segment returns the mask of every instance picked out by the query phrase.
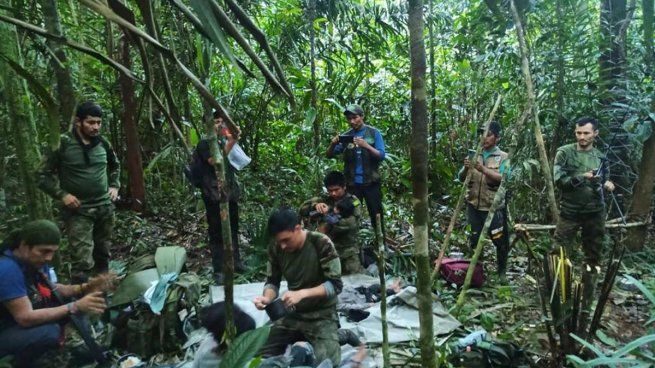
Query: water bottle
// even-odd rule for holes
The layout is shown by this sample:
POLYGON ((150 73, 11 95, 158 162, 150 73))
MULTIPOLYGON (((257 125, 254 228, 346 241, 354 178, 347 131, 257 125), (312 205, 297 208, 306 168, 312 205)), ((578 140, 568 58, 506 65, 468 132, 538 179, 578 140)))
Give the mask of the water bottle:
POLYGON ((58 282, 55 270, 54 271, 54 267, 49 267, 48 270, 48 274, 50 281, 54 284, 56 284, 58 282))

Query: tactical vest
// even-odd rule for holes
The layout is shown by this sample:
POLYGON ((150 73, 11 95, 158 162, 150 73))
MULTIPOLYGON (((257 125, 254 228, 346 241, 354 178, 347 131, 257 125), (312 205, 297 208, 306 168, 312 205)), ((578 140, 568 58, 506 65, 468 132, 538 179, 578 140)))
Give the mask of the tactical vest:
MULTIPOLYGON (((354 143, 349 143, 344 149, 343 153, 344 163, 344 174, 348 186, 353 186, 355 183, 355 170, 357 162, 357 150, 361 151, 361 159, 363 171, 363 185, 366 185, 380 181, 379 166, 381 161, 374 157, 372 155, 370 151, 354 145, 354 143)), ((372 147, 375 142, 375 135, 376 129, 368 125, 364 125, 364 138, 372 147)), ((354 135, 354 130, 350 129, 345 135, 354 135)))
MULTIPOLYGON (((471 178, 468 185, 467 197, 467 201, 477 209, 483 211, 487 211, 490 209, 497 191, 500 183, 492 183, 487 181, 487 177, 479 171, 475 169, 471 169, 471 178)), ((497 149, 486 158, 483 163, 484 166, 498 172, 502 163, 509 155, 505 152, 497 149)), ((482 160, 482 156, 480 156, 478 160, 482 160)), ((504 200, 501 206, 504 206, 504 200)))

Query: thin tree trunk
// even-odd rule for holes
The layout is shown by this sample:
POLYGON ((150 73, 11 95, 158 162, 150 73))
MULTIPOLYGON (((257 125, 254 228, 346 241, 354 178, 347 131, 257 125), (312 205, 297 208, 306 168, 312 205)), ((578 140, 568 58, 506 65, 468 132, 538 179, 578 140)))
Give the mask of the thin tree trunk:
POLYGON ((382 232, 380 214, 376 214, 375 230, 377 247, 377 262, 380 284, 381 295, 380 314, 382 329, 382 344, 383 366, 386 368, 390 367, 390 356, 388 334, 387 309, 386 277, 385 272, 386 262, 385 258, 384 235, 382 232))
POLYGON ((429 216, 428 203, 428 122, 427 93, 425 84, 426 66, 426 56, 424 42, 423 0, 409 0, 408 23, 410 42, 412 140, 411 145, 411 165, 413 189, 414 219, 413 223, 415 248, 414 255, 417 267, 417 293, 419 310, 420 332, 420 342, 422 366, 426 368, 437 368, 437 361, 435 355, 431 282, 428 243, 429 216))
POLYGON ((565 99, 566 89, 565 82, 566 72, 564 56, 565 48, 565 38, 564 17, 562 9, 562 0, 557 0, 556 5, 557 29, 557 69, 556 84, 557 102, 558 106, 557 111, 557 124, 554 130, 550 148, 549 162, 553 161, 558 147, 560 146, 561 135, 566 129, 567 120, 565 116, 565 99))
MULTIPOLYGON (((655 117, 652 113, 649 119, 652 128, 652 132, 649 138, 644 142, 642 150, 642 158, 639 167, 639 177, 635 185, 633 193, 633 198, 629 212, 629 218, 633 221, 645 221, 651 213, 651 209, 655 179, 655 117)), ((653 44, 654 4, 654 0, 642 0, 643 28, 643 35, 646 52, 645 62, 647 74, 652 76, 655 71, 655 58, 653 52, 654 48, 653 44)), ((642 226, 629 229, 626 238, 628 248, 634 251, 639 251, 643 249, 647 233, 647 226, 642 226)), ((655 94, 651 101, 651 111, 655 111, 655 94)))
POLYGON ((318 118, 317 95, 316 75, 315 54, 315 35, 314 22, 316 15, 316 0, 308 0, 309 26, 310 56, 310 81, 311 99, 310 104, 316 115, 312 124, 313 130, 313 149, 317 156, 320 148, 320 123, 318 118))
MULTIPOLYGON (((50 58, 52 68, 53 68, 57 82, 57 93, 59 104, 60 121, 53 124, 57 127, 52 127, 50 131, 67 131, 70 127, 75 106, 75 92, 68 62, 68 58, 60 42, 49 39, 45 42, 52 51, 54 56, 50 58)), ((41 5, 44 17, 45 28, 50 33, 59 37, 63 36, 61 24, 55 0, 40 0, 41 5)), ((54 142, 58 147, 59 141, 59 134, 55 134, 56 140, 51 141, 51 146, 54 142)))
POLYGON ((542 174, 544 177, 547 190, 547 195, 550 212, 552 220, 556 222, 559 217, 559 212, 557 206, 551 169, 546 150, 539 119, 539 111, 536 102, 536 98, 534 90, 534 86, 530 69, 528 57, 529 52, 525 38, 521 19, 516 7, 514 0, 511 0, 510 6, 514 22, 521 53, 521 68, 526 85, 528 103, 533 109, 532 114, 534 121, 534 130, 541 166, 542 174))
MULTIPOLYGON (((19 164, 19 171, 25 194, 26 208, 30 219, 51 218, 49 202, 43 192, 38 189, 34 173, 37 169, 40 161, 40 156, 34 119, 30 110, 32 106, 25 82, 8 67, 4 64, 0 69, 0 78, 4 87, 2 91, 4 100, 7 105, 8 117, 11 127, 12 141, 19 164)), ((0 43, 0 53, 22 64, 22 59, 17 35, 14 28, 5 24, 0 24, 0 39, 4 41, 0 43)))
MULTIPOLYGON (((122 123, 126 138, 126 168, 128 172, 130 197, 133 199, 131 209, 137 212, 144 212, 146 201, 144 176, 142 162, 140 141, 138 136, 137 121, 138 115, 134 81, 122 74, 118 75, 119 80, 121 97, 123 105, 122 123)), ((131 68, 131 63, 130 50, 127 31, 123 29, 125 33, 125 37, 120 42, 120 55, 121 61, 126 67, 131 68)))

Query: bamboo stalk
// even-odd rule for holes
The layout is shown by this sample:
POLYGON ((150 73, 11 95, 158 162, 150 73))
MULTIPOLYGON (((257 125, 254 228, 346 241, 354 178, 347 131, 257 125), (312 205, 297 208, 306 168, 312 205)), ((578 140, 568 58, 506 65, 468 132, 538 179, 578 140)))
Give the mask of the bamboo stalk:
MULTIPOLYGON (((525 224, 519 223, 514 225, 515 232, 540 231, 548 231, 556 229, 556 225, 540 224, 525 224)), ((622 228, 630 228, 637 227, 646 226, 651 222, 648 220, 644 221, 640 221, 625 223, 618 223, 614 220, 607 220, 605 227, 613 229, 622 228)))
POLYGON ((552 219, 556 221, 560 218, 556 200, 554 188, 554 183, 542 133, 537 102, 534 90, 534 85, 530 69, 528 57, 529 51, 525 38, 521 19, 516 7, 514 0, 510 0, 510 4, 511 12, 514 20, 516 33, 518 38, 521 57, 521 69, 525 80, 528 103, 532 109, 534 121, 534 129, 535 137, 542 169, 542 174, 544 177, 547 190, 549 206, 552 219))
POLYGON ((382 340, 383 363, 385 368, 390 367, 390 359, 388 335, 387 310, 385 270, 386 263, 385 258, 385 254, 384 239, 381 227, 381 222, 380 213, 376 214, 375 235, 376 233, 377 250, 378 270, 380 283, 381 297, 380 311, 381 315, 382 331, 383 342, 382 340))

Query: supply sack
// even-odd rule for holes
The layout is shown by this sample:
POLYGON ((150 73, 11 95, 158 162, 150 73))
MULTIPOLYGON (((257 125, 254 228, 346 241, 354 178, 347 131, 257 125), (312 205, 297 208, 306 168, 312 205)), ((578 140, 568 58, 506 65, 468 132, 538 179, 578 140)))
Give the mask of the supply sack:
POLYGON ((449 358, 450 363, 455 367, 468 368, 526 368, 530 366, 524 350, 514 343, 506 341, 491 341, 485 340, 479 342, 464 349, 456 349, 456 353, 449 358))

